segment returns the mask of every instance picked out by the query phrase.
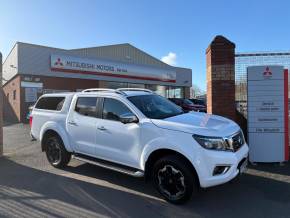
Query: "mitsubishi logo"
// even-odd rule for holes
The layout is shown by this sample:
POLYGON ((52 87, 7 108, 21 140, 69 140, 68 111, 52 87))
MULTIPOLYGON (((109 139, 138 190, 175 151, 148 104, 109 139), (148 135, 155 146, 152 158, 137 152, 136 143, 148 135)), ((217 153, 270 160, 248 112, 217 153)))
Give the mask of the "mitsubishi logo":
POLYGON ((57 58, 57 60, 54 64, 55 66, 59 66, 57 65, 62 66, 63 66, 63 64, 60 58, 57 58))
POLYGON ((269 67, 267 66, 265 71, 264 71, 263 75, 265 78, 269 78, 272 77, 272 72, 271 72, 269 67))

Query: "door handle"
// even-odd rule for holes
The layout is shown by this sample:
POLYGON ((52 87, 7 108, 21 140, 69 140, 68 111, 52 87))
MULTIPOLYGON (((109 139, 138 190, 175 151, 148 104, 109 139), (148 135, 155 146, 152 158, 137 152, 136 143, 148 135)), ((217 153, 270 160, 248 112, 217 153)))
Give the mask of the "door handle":
POLYGON ((78 125, 77 123, 73 121, 69 121, 68 124, 75 126, 79 126, 78 125))
POLYGON ((103 126, 99 126, 101 127, 98 127, 96 128, 102 131, 108 130, 103 126))

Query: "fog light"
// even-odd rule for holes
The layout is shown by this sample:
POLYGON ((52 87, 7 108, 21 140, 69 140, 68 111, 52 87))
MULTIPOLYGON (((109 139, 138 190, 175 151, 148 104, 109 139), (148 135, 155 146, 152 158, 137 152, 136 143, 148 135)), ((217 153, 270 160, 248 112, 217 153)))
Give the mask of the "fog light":
POLYGON ((229 170, 230 166, 216 166, 213 171, 213 176, 220 175, 224 174, 229 170))

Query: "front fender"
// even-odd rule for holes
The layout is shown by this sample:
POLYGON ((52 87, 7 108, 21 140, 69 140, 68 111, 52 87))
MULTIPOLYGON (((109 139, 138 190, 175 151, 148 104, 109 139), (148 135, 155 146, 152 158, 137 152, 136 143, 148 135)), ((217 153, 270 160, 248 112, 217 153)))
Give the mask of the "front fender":
POLYGON ((55 122, 51 121, 50 121, 46 123, 42 126, 40 133, 40 141, 42 142, 44 134, 49 130, 52 130, 58 133, 58 134, 61 138, 67 151, 70 152, 74 151, 73 150, 69 143, 69 141, 65 128, 62 127, 62 126, 55 122))
POLYGON ((155 151, 163 149, 171 150, 176 152, 179 153, 185 157, 192 163, 195 168, 195 164, 191 161, 192 159, 180 146, 176 146, 173 141, 173 143, 169 143, 168 139, 166 138, 161 137, 152 141, 146 145, 145 146, 141 155, 141 157, 140 166, 142 170, 146 170, 145 169, 146 162, 151 154, 155 151))

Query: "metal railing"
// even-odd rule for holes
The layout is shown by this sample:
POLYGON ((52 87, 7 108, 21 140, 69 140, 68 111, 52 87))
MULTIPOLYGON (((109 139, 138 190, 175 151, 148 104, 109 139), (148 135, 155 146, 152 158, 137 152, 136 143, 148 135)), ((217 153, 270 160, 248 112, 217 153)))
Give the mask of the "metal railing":
POLYGON ((125 93, 121 91, 115 90, 117 89, 113 89, 97 88, 92 88, 90 89, 86 89, 82 91, 82 93, 91 92, 110 92, 119 94, 124 95, 125 95, 125 93))
POLYGON ((120 88, 116 90, 121 91, 141 91, 145 92, 154 93, 154 92, 148 89, 136 88, 120 88))
POLYGON ((86 89, 82 91, 82 93, 95 92, 108 92, 115 93, 123 95, 128 95, 124 92, 127 91, 139 91, 151 93, 155 93, 152 91, 147 89, 137 88, 124 88, 114 89, 98 88, 89 88, 91 89, 86 89))

